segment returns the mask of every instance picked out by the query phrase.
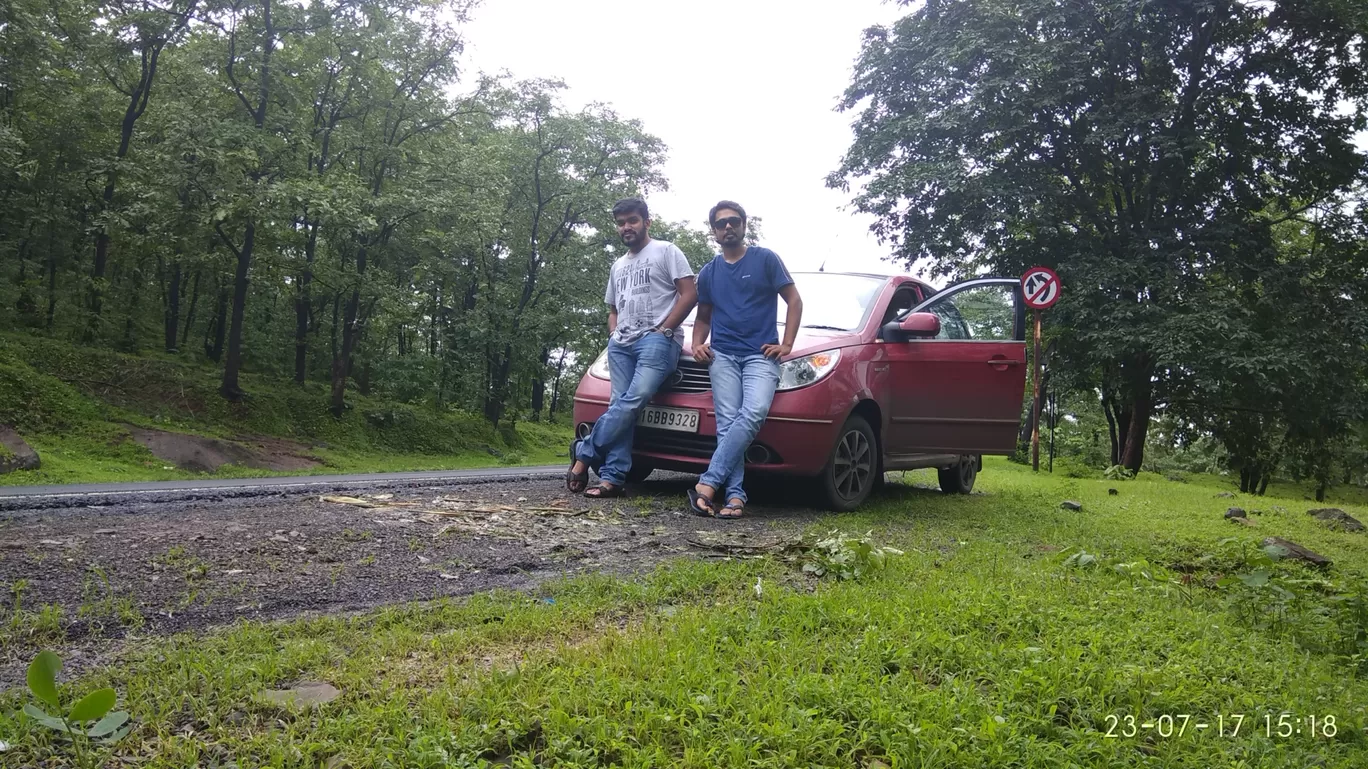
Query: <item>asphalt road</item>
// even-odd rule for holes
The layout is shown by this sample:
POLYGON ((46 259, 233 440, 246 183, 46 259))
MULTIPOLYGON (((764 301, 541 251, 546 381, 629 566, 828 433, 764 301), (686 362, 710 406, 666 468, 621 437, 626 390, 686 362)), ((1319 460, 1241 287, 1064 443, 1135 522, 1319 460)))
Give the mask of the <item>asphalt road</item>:
POLYGON ((46 486, 0 486, 0 510, 68 507, 110 503, 120 498, 136 496, 145 501, 181 499, 230 498, 252 496, 339 491, 361 486, 372 488, 421 486, 430 484, 471 483, 554 477, 565 472, 562 466, 525 466, 451 470, 333 475, 177 481, 50 485, 46 486))

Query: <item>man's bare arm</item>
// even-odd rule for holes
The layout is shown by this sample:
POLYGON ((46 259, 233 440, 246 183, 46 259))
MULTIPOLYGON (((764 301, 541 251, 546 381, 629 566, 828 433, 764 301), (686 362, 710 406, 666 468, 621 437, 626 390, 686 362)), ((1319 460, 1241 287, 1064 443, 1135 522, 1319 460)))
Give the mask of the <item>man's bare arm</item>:
POLYGON ((661 328, 676 328, 682 323, 697 302, 697 291, 694 276, 688 276, 674 280, 678 295, 669 314, 661 324, 661 328))
POLYGON ((712 359, 712 353, 708 339, 710 332, 712 310, 713 306, 709 304, 699 304, 693 327, 691 345, 692 355, 695 360, 702 363, 709 363, 712 359))
POLYGON ((785 300, 787 308, 784 334, 782 342, 776 345, 768 344, 762 346, 762 354, 768 357, 779 359, 791 352, 800 326, 803 306, 801 298, 794 284, 790 283, 780 289, 779 294, 785 300))

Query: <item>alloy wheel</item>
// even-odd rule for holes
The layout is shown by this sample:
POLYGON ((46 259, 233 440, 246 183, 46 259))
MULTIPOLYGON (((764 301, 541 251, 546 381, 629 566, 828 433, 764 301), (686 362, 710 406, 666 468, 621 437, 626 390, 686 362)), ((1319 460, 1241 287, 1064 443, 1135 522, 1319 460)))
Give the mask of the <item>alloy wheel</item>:
POLYGON ((846 499, 853 499, 860 496, 872 479, 874 468, 874 458, 871 443, 861 430, 850 430, 841 439, 834 456, 834 479, 837 492, 846 499))

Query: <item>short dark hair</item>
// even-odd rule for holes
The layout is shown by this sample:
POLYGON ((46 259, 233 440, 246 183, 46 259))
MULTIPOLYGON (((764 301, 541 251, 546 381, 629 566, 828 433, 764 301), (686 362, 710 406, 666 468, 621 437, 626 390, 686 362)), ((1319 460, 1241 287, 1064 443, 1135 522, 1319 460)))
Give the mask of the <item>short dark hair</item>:
POLYGON ((747 220, 747 214, 740 204, 729 200, 721 200, 710 210, 708 219, 710 227, 714 225, 717 212, 723 209, 731 209, 736 211, 740 216, 744 224, 747 220))
POLYGON ((612 214, 615 218, 622 215, 629 215, 633 213, 639 214, 643 220, 649 220, 649 213, 647 205, 642 199, 635 197, 620 199, 612 208, 612 214))

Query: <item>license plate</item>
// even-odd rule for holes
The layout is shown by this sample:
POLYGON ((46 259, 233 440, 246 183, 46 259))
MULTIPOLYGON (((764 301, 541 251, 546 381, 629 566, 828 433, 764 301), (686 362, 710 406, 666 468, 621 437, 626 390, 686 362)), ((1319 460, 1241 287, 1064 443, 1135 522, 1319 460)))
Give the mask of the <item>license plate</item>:
POLYGON ((666 430, 693 433, 698 433, 699 415, 697 410, 647 406, 642 409, 637 420, 637 426, 666 430))

